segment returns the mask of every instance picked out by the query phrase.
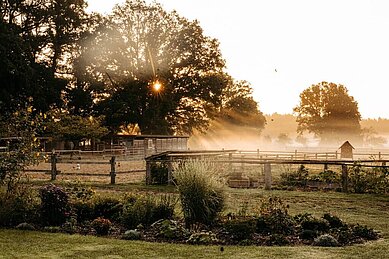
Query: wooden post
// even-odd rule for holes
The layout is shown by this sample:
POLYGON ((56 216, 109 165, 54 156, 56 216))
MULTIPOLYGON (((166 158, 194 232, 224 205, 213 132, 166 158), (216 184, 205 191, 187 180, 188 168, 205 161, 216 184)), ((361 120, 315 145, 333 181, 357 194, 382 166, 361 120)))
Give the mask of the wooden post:
POLYGON ((245 171, 245 166, 244 159, 244 155, 242 155, 241 158, 241 169, 242 175, 245 171))
POLYGON ((146 164, 146 185, 150 185, 151 183, 151 161, 148 161, 147 159, 146 164))
POLYGON ((335 155, 335 159, 338 159, 338 152, 336 150, 335 155))
POLYGON ((327 171, 328 169, 328 164, 325 163, 324 166, 324 171, 327 171))
POLYGON ((269 163, 265 163, 264 166, 264 170, 265 190, 271 190, 272 181, 271 170, 271 164, 269 163))
POLYGON ((229 158, 228 164, 228 166, 229 174, 233 173, 232 172, 232 153, 229 153, 229 157, 228 160, 229 158))
POLYGON ((260 151, 261 150, 257 149, 257 158, 261 157, 260 156, 260 151))
POLYGON ((53 152, 51 155, 51 179, 52 181, 56 180, 57 172, 56 164, 57 162, 57 155, 53 152))
POLYGON ((378 160, 381 160, 381 152, 379 152, 378 155, 378 160))
POLYGON ((170 158, 168 162, 168 166, 167 164, 168 170, 168 185, 172 185, 173 183, 173 176, 172 178, 173 167, 172 158, 170 158))
POLYGON ((347 193, 348 191, 348 170, 347 165, 343 164, 342 167, 342 192, 343 192, 347 193))
POLYGON ((115 169, 116 161, 116 157, 114 156, 113 155, 110 161, 111 167, 110 177, 111 175, 111 184, 115 184, 116 171, 115 169))

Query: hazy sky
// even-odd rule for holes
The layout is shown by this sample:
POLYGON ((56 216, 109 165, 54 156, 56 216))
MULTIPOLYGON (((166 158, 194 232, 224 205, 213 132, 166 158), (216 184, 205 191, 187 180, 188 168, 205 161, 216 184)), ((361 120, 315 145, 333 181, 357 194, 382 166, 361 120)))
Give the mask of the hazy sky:
MULTIPOLYGON (((348 88, 349 92, 357 101, 363 118, 389 117, 389 1, 384 0, 227 0, 157 0, 168 10, 177 10, 179 14, 191 20, 197 19, 204 30, 204 34, 219 39, 223 56, 226 60, 229 73, 236 79, 249 81, 254 89, 254 98, 259 102, 260 110, 266 113, 292 113, 292 108, 299 104, 299 94, 305 89, 313 84, 324 81, 342 84, 348 88)), ((90 10, 109 13, 114 4, 123 2, 123 0, 89 0, 90 10)))

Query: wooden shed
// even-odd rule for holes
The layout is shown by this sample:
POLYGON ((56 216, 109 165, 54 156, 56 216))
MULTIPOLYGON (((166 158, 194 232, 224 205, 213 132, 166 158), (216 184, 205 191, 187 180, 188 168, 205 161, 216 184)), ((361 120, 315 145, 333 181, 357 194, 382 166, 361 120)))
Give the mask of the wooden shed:
POLYGON ((345 142, 341 145, 339 149, 341 150, 341 159, 345 158, 348 159, 352 159, 353 157, 353 151, 354 147, 348 142, 350 141, 347 141, 345 142))

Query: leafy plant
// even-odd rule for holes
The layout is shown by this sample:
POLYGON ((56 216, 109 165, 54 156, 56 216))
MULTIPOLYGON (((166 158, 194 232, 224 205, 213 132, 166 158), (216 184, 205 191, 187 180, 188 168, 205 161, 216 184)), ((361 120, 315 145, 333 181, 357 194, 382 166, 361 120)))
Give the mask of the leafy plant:
POLYGON ((121 221, 126 227, 131 229, 136 227, 137 225, 142 224, 148 226, 160 219, 168 219, 172 218, 174 211, 174 203, 169 203, 173 199, 165 198, 160 198, 159 202, 154 196, 149 195, 145 196, 139 196, 135 198, 135 196, 130 197, 123 205, 123 210, 121 216, 121 221))
POLYGON ((168 184, 168 168, 166 163, 162 162, 156 162, 151 165, 151 180, 153 184, 165 185, 168 184))
POLYGON ((251 239, 256 230, 256 222, 253 218, 246 219, 236 218, 238 219, 233 219, 226 222, 224 225, 225 228, 233 240, 235 240, 239 241, 247 239, 251 239))
POLYGON ((63 224, 70 215, 70 211, 69 196, 63 189, 52 184, 48 184, 50 185, 45 186, 40 189, 41 206, 40 211, 42 220, 44 224, 57 226, 63 224))
POLYGON ((36 222, 38 217, 37 212, 37 208, 39 204, 34 191, 27 187, 22 185, 17 185, 7 191, 1 192, 0 190, 0 226, 15 226, 21 223, 27 222, 32 223, 36 222))
POLYGON ((280 175, 281 179, 281 185, 289 186, 304 187, 307 185, 309 171, 308 170, 304 165, 300 165, 300 166, 296 172, 291 172, 283 173, 280 175))
POLYGON ((335 247, 339 246, 339 243, 336 238, 329 234, 324 234, 314 239, 313 245, 317 246, 330 247, 335 247))
POLYGON ((295 224, 294 220, 288 213, 288 205, 285 205, 281 199, 277 197, 271 197, 267 199, 263 199, 260 206, 258 211, 259 215, 257 218, 257 222, 256 229, 257 233, 268 235, 273 234, 286 234, 286 235, 294 233, 295 229, 294 224, 295 224))
POLYGON ((215 168, 211 163, 204 161, 196 161, 187 161, 176 168, 174 173, 175 181, 180 197, 180 200, 185 221, 187 227, 191 227, 196 223, 202 223, 208 225, 213 224, 222 210, 224 205, 224 199, 223 185, 216 175, 217 173, 215 168))
POLYGON ((97 235, 104 236, 102 235, 107 235, 112 225, 111 221, 108 219, 103 218, 99 217, 92 221, 91 225, 94 230, 95 230, 97 235))

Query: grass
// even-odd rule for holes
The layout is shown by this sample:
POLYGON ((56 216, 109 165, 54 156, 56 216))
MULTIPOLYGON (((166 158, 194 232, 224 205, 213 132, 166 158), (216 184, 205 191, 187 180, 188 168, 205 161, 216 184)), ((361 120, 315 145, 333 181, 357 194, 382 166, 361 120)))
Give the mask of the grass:
MULTIPOLYGON (((353 194, 348 194, 332 192, 267 191, 260 189, 232 189, 228 188, 227 211, 237 211, 247 203, 250 210, 264 197, 273 196, 281 197, 290 207, 291 215, 308 212, 320 217, 327 212, 337 215, 348 223, 359 223, 376 229, 382 234, 383 238, 377 241, 353 246, 337 248, 326 248, 306 246, 282 247, 248 247, 231 246, 225 247, 222 253, 219 246, 199 246, 129 241, 88 236, 46 233, 26 231, 8 230, 4 229, 0 230, 0 258, 341 258, 387 258, 389 253, 389 195, 353 194)), ((100 185, 99 192, 136 192, 141 191, 150 193, 175 191, 169 187, 146 187, 142 185, 122 185, 104 188, 100 185)))
POLYGON ((233 246, 225 247, 222 253, 219 246, 197 246, 157 243, 152 243, 136 241, 128 241, 102 238, 90 236, 71 235, 12 230, 0 230, 0 257, 7 258, 341 258, 386 258, 389 251, 389 243, 386 239, 361 245, 341 248, 324 248, 303 246, 289 247, 243 247, 233 246))

